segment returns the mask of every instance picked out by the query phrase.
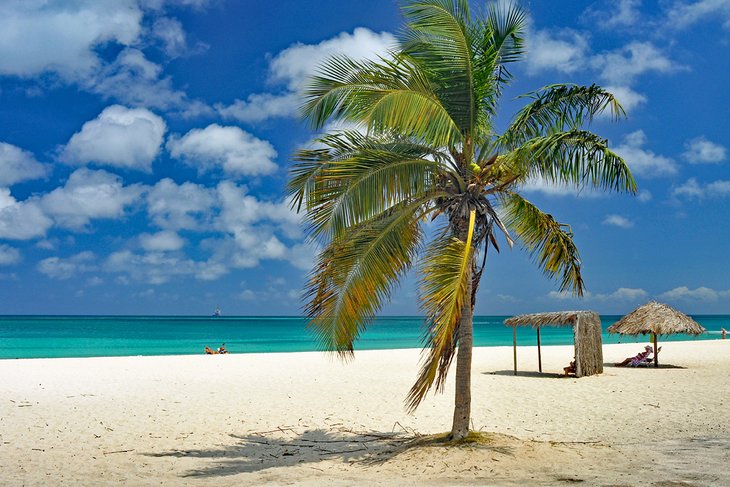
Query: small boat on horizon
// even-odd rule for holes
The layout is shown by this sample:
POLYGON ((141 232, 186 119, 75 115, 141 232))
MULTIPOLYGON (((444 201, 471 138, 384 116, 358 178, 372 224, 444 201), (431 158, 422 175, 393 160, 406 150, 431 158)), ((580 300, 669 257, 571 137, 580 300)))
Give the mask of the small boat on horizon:
POLYGON ((216 308, 213 313, 212 317, 221 317, 222 315, 222 313, 220 307, 216 307, 216 308))

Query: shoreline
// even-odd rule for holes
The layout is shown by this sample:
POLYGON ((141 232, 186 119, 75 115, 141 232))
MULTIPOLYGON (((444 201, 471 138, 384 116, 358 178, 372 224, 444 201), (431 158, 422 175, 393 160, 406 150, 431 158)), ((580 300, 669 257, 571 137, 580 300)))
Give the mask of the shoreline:
MULTIPOLYGON (((417 374, 420 349, 358 351, 348 364, 320 352, 161 356, 0 360, 0 467, 3 482, 13 485, 67 484, 88 485, 127 482, 137 485, 165 484, 196 485, 287 484, 452 485, 472 482, 483 485, 552 485, 564 479, 583 479, 588 485, 639 484, 661 481, 688 482, 692 485, 721 485, 730 483, 730 428, 725 414, 730 396, 730 341, 706 340, 663 343, 661 368, 634 369, 606 367, 603 374, 579 379, 558 377, 572 356, 572 345, 543 346, 543 374, 538 374, 535 345, 518 346, 518 376, 512 375, 512 347, 476 347, 474 353, 472 384, 472 416, 475 429, 492 433, 492 443, 480 448, 417 448, 399 451, 397 442, 410 435, 441 433, 450 427, 453 397, 453 370, 443 394, 429 396, 412 416, 403 411, 403 401, 417 374)), ((611 363, 638 352, 637 343, 604 345, 604 362, 611 363)))
MULTIPOLYGON (((195 357, 207 354, 197 353, 149 355, 102 355, 59 357, 0 357, 0 364, 4 361, 31 360, 29 361, 46 360, 91 359, 116 359, 152 357, 156 358, 171 357, 195 357)), ((284 354, 322 354, 327 355, 333 352, 317 350, 304 350, 300 351, 278 351, 256 352, 245 352, 229 351, 225 356, 277 355, 284 354)), ((719 336, 719 332, 708 331, 707 334, 717 334, 719 338, 701 338, 686 340, 673 339, 660 341, 660 345, 664 343, 678 344, 723 341, 719 336)), ((377 352, 422 351, 423 347, 407 347, 405 348, 388 348, 355 350, 355 354, 377 352)), ((617 343, 603 343, 602 347, 629 346, 644 343, 650 344, 648 337, 636 337, 636 341, 617 343)), ((472 347, 476 349, 498 349, 503 348, 512 350, 512 345, 483 345, 472 347)), ((543 344, 540 348, 545 349, 549 347, 572 347, 572 344, 543 344)), ((536 345, 525 345, 518 342, 517 349, 537 349, 536 345)), ((634 336, 625 338, 633 340, 634 336)))

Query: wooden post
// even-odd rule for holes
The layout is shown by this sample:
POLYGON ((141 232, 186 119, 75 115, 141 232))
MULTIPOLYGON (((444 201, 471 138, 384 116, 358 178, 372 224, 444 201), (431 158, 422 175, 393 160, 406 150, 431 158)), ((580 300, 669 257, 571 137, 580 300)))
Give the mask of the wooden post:
POLYGON ((538 354, 538 358, 539 372, 542 373, 541 353, 540 332, 540 328, 538 325, 537 330, 537 340, 538 354))
POLYGON ((513 353, 514 373, 515 377, 517 374, 517 362, 516 343, 517 345, 516 336, 516 325, 514 325, 513 328, 513 353))
POLYGON ((652 333, 653 337, 654 354, 654 365, 655 367, 659 367, 658 357, 658 353, 659 351, 657 345, 657 337, 656 333, 652 333))

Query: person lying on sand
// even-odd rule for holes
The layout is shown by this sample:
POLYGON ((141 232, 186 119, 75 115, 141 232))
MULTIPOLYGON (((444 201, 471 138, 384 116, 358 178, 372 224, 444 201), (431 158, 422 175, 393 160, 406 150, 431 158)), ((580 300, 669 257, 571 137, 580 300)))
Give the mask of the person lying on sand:
POLYGON ((621 367, 625 366, 636 367, 648 365, 653 359, 648 356, 653 353, 653 348, 647 344, 644 351, 636 355, 637 356, 627 358, 621 362, 614 365, 617 367, 621 367))

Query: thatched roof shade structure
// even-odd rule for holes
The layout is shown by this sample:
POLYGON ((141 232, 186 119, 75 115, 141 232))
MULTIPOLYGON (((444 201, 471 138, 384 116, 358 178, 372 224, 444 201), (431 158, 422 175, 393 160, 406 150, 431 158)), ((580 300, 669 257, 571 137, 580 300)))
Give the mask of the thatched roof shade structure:
POLYGON ((567 311, 563 312, 535 313, 516 316, 505 320, 505 325, 513 327, 513 343, 514 373, 517 374, 516 331, 516 326, 530 326, 536 329, 537 334, 538 356, 539 371, 542 372, 540 341, 540 328, 546 326, 571 326, 574 332, 575 366, 576 377, 598 374, 603 372, 602 335, 600 316, 596 313, 591 311, 567 311))
POLYGON ((652 301, 641 306, 625 316, 608 328, 608 332, 634 336, 648 334, 652 334, 655 354, 653 361, 656 368, 658 365, 657 335, 684 334, 699 335, 705 332, 705 328, 690 317, 679 311, 665 304, 652 301))

